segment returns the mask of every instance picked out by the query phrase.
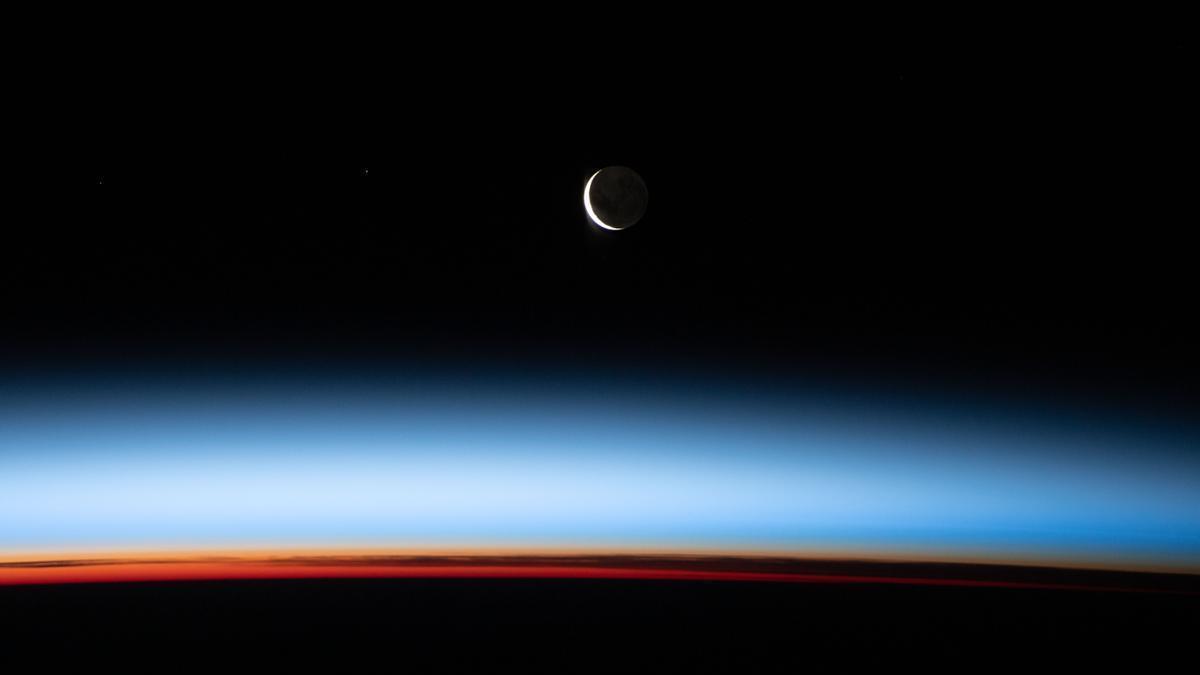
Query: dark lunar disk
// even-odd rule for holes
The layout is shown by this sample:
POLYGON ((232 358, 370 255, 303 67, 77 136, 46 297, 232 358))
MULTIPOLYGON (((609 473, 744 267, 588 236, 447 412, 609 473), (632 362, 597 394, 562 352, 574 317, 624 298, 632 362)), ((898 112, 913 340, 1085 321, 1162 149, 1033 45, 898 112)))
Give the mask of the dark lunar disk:
POLYGON ((591 211, 589 215, 599 225, 615 230, 625 229, 637 223, 644 215, 648 199, 647 188, 642 178, 634 171, 626 167, 615 166, 603 169, 593 176, 589 183, 585 197, 585 202, 590 203, 591 211))

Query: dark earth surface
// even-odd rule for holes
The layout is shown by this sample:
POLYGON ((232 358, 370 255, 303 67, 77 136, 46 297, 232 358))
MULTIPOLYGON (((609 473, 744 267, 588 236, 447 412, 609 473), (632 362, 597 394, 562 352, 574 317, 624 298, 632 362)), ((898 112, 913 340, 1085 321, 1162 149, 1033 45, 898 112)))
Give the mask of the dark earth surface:
POLYGON ((164 666, 205 661, 320 664, 341 668, 375 665, 400 670, 421 664, 467 667, 550 665, 572 671, 594 666, 653 671, 681 667, 715 668, 734 672, 803 669, 825 663, 895 666, 907 662, 975 667, 999 662, 1080 664, 1132 657, 1145 665, 1189 654, 1200 622, 1196 595, 905 586, 583 580, 408 580, 315 580, 113 584, 11 587, 0 589, 0 638, 7 646, 0 660, 30 651, 53 660, 114 657, 130 664, 152 658, 164 666))

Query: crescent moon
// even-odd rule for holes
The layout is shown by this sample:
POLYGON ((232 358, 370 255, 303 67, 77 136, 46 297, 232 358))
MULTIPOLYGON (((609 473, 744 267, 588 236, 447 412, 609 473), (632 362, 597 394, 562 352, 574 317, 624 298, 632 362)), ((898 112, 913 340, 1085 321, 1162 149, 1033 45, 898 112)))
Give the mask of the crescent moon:
POLYGON ((602 169, 593 174, 589 179, 585 187, 583 199, 586 212, 591 220, 597 225, 605 229, 612 231, 619 231, 619 228, 612 227, 604 223, 595 213, 592 206, 590 196, 590 190, 594 179, 604 170, 602 169))

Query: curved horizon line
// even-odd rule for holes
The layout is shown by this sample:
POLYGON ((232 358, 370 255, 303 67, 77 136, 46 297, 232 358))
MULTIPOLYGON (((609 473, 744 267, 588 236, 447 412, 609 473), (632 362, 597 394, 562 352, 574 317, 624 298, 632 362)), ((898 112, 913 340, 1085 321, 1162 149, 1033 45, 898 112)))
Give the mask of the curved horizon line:
POLYGON ((766 556, 658 554, 458 555, 285 554, 246 555, 190 555, 71 557, 0 561, 0 586, 102 583, 315 579, 596 579, 660 581, 701 581, 936 586, 1122 592, 1144 592, 1200 595, 1200 575, 1187 573, 1110 570, 989 563, 894 561, 766 556))

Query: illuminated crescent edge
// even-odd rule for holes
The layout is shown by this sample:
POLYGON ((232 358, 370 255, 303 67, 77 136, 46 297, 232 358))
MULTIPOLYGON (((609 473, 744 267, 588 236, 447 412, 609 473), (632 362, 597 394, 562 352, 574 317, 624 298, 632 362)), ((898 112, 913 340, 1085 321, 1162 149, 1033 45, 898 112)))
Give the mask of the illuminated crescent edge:
POLYGON ((597 225, 605 229, 612 231, 619 231, 620 228, 614 228, 604 223, 598 218, 593 209, 590 198, 590 190, 593 180, 605 169, 601 169, 593 174, 589 179, 585 187, 583 198, 585 209, 590 219, 597 225))

